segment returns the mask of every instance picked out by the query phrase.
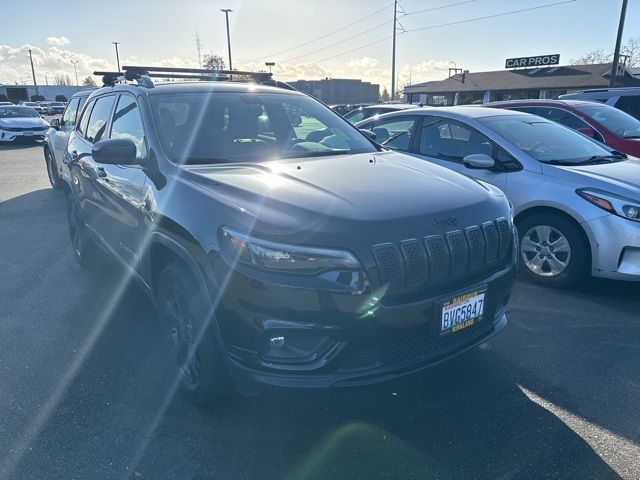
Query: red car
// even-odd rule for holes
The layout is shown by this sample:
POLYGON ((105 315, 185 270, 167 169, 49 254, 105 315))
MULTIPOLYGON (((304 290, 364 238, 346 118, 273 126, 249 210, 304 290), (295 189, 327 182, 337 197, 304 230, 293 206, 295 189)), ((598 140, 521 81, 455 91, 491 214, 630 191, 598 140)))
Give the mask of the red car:
POLYGON ((537 115, 562 124, 578 131, 603 143, 616 150, 640 158, 640 120, 639 120, 616 108, 599 102, 594 102, 574 100, 514 100, 510 101, 493 102, 482 106, 486 107, 516 110, 537 115))

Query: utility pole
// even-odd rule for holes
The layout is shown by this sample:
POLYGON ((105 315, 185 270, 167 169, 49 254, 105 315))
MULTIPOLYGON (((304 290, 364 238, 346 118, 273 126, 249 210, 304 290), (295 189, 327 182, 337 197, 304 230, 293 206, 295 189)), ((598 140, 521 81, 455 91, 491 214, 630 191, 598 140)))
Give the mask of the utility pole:
POLYGON ((196 42, 196 46, 198 57, 198 68, 202 68, 201 49, 201 43, 200 39, 199 34, 197 31, 195 37, 196 42))
POLYGON ((33 66, 32 50, 28 48, 30 62, 31 66, 33 80, 35 89, 36 95, 39 95, 38 87, 35 74, 34 65, 33 66))
POLYGON ((393 29, 392 52, 392 62, 391 95, 391 99, 393 100, 395 99, 396 69, 396 37, 397 15, 397 0, 394 0, 393 29))
POLYGON ((77 63, 80 61, 76 60, 71 60, 72 65, 73 63, 75 75, 76 81, 76 85, 78 91, 79 88, 79 84, 77 72, 77 63))
POLYGON ((610 87, 615 87, 615 81, 617 74, 620 52, 623 31, 625 20, 627 6, 628 0, 622 0, 622 5, 617 36, 612 68, 610 76, 610 87))
POLYGON ((229 19, 228 14, 233 11, 230 9, 220 9, 220 11, 225 13, 226 21, 227 40, 228 46, 229 69, 229 70, 233 70, 232 64, 231 47, 230 38, 229 23, 229 19))
POLYGON ((118 45, 121 43, 119 42, 110 42, 115 45, 116 58, 117 62, 117 71, 120 72, 120 65, 119 58, 118 45))

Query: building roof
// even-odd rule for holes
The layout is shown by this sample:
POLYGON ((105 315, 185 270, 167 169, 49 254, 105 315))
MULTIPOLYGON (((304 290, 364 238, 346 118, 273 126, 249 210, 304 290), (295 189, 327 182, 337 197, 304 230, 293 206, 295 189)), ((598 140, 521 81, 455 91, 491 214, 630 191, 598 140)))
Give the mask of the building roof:
MULTIPOLYGON (((612 63, 599 64, 563 66, 506 70, 457 74, 441 81, 430 81, 405 87, 405 93, 440 93, 473 92, 492 90, 498 91, 507 90, 523 90, 593 88, 608 86, 612 63)), ((640 85, 640 79, 634 77, 626 68, 624 75, 617 81, 626 85, 640 85)))

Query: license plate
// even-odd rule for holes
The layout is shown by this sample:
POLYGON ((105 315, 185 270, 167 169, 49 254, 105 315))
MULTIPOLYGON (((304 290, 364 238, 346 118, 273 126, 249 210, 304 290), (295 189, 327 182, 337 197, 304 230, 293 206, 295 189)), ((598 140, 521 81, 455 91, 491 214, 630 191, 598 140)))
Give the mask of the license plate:
POLYGON ((456 296, 445 300, 442 303, 441 313, 440 334, 444 335, 456 332, 472 326, 483 319, 485 303, 486 288, 479 288, 456 296))
POLYGON ((24 131, 23 134, 23 136, 33 136, 33 132, 31 131, 24 131))

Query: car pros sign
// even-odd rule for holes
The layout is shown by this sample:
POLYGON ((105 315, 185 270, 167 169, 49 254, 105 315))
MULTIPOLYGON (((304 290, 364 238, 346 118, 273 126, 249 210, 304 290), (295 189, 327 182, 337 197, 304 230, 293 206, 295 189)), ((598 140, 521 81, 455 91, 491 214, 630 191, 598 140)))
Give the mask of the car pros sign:
POLYGON ((553 54, 547 55, 528 57, 514 58, 507 59, 505 63, 505 68, 512 69, 510 68, 533 67, 537 67, 555 65, 559 63, 560 54, 553 54))

